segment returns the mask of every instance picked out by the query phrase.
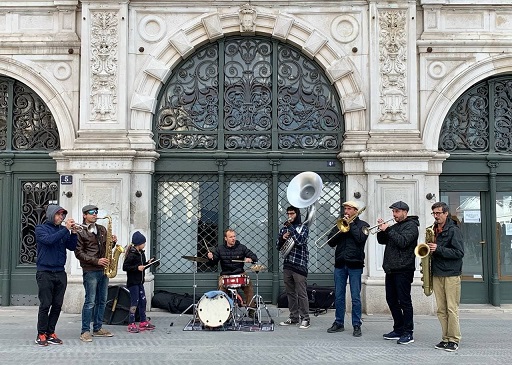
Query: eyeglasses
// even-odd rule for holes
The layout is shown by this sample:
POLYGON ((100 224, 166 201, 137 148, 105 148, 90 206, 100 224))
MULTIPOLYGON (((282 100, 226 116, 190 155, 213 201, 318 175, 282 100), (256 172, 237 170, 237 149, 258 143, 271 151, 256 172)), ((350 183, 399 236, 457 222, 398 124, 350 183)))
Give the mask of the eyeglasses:
POLYGON ((88 210, 86 213, 90 215, 98 214, 98 210, 88 210))
POLYGON ((432 216, 436 216, 441 215, 446 213, 444 212, 432 212, 431 214, 432 216))

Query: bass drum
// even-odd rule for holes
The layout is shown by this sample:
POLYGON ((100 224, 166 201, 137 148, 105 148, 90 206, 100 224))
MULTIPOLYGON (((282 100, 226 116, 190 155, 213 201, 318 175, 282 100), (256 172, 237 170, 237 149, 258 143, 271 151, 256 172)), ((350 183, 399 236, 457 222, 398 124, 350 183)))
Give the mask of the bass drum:
POLYGON ((197 313, 201 323, 205 326, 214 328, 222 326, 231 316, 233 309, 233 301, 229 298, 227 294, 222 291, 211 291, 204 294, 199 301, 197 307, 197 313))

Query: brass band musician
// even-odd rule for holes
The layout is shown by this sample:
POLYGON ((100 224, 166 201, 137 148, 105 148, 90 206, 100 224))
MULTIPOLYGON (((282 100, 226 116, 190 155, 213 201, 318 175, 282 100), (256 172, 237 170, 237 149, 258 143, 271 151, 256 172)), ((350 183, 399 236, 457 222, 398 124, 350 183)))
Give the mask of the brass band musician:
POLYGON ((386 274, 385 281, 386 300, 394 321, 393 330, 382 337, 387 340, 397 340, 397 344, 408 344, 414 342, 413 335, 414 324, 413 319, 413 308, 411 296, 411 285, 413 281, 416 267, 415 250, 419 235, 419 216, 408 216, 409 207, 404 201, 397 201, 389 207, 392 211, 393 217, 396 223, 390 226, 381 217, 377 220, 379 231, 377 235, 378 244, 385 245, 383 262, 382 266, 386 274))
POLYGON ((244 263, 256 263, 258 260, 257 255, 244 245, 239 242, 236 238, 236 232, 232 229, 227 229, 224 233, 224 238, 225 244, 214 249, 207 254, 209 260, 208 265, 211 266, 216 266, 220 261, 221 271, 218 281, 218 289, 228 294, 228 290, 224 284, 224 280, 226 276, 240 275, 245 276, 245 283, 241 287, 245 296, 246 305, 250 304, 253 308, 256 304, 256 302, 250 303, 254 295, 254 289, 251 281, 244 270, 244 263))
MULTIPOLYGON (((106 256, 106 250, 111 250, 113 247, 107 247, 107 228, 96 223, 98 219, 98 207, 95 205, 87 205, 82 208, 84 229, 78 232, 78 245, 75 251, 75 256, 80 262, 83 272, 83 283, 85 291, 85 298, 82 310, 82 319, 80 340, 84 342, 92 342, 92 337, 90 331, 91 322, 93 322, 93 331, 92 335, 96 337, 113 337, 112 333, 102 328, 105 308, 107 300, 109 279, 103 270, 109 265, 110 261, 106 256)), ((112 235, 112 246, 115 246, 117 239, 116 235, 112 235)))

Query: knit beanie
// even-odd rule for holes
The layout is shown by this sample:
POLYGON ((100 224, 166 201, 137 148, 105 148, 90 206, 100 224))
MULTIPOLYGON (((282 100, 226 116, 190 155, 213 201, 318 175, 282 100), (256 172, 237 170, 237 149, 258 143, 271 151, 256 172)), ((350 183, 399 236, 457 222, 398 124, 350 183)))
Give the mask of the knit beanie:
POLYGON ((131 242, 135 246, 137 246, 146 243, 146 239, 144 235, 138 231, 137 231, 133 234, 131 242))

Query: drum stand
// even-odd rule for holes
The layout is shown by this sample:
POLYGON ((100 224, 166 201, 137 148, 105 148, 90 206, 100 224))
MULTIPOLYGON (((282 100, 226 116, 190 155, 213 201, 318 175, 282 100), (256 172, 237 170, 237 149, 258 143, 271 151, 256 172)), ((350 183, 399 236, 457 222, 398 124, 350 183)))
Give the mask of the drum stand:
MULTIPOLYGON (((179 318, 181 317, 192 308, 193 308, 193 316, 189 323, 192 323, 192 329, 197 320, 198 321, 197 307, 196 300, 196 290, 197 286, 196 281, 196 275, 198 268, 198 261, 193 259, 190 258, 192 257, 184 257, 186 256, 182 257, 185 258, 189 260, 194 262, 193 281, 193 303, 190 305, 181 313, 176 317, 174 318, 179 318)), ((174 322, 171 322, 170 324, 171 328, 174 324, 174 322)))
POLYGON ((256 315, 254 317, 254 322, 256 325, 256 321, 260 326, 262 322, 261 320, 262 308, 265 309, 267 315, 270 323, 273 323, 273 319, 272 319, 269 311, 261 295, 259 295, 259 271, 252 271, 256 273, 256 293, 253 297, 249 302, 247 306, 247 312, 250 310, 254 310, 256 315), (255 302, 257 307, 252 309, 251 304, 255 302))

